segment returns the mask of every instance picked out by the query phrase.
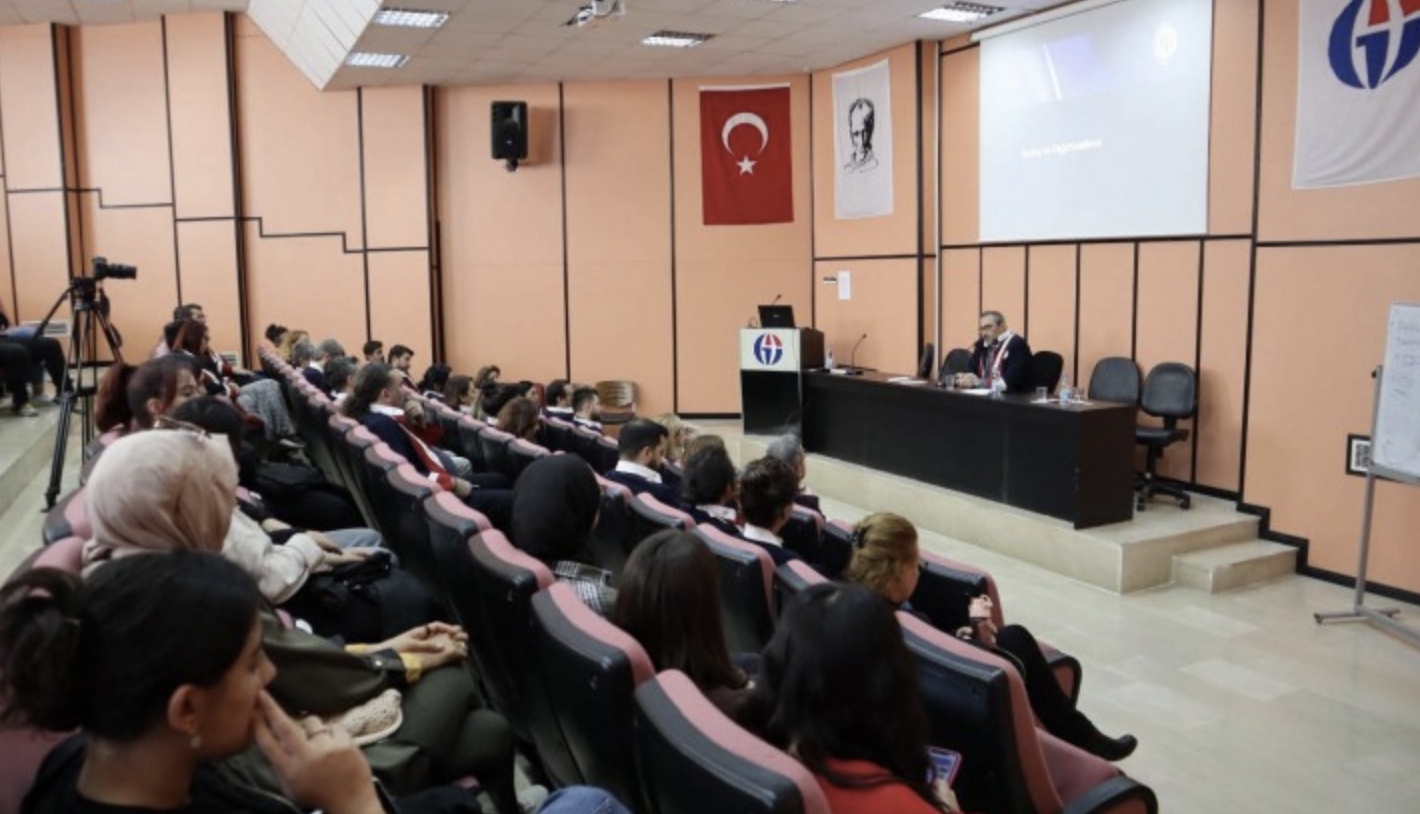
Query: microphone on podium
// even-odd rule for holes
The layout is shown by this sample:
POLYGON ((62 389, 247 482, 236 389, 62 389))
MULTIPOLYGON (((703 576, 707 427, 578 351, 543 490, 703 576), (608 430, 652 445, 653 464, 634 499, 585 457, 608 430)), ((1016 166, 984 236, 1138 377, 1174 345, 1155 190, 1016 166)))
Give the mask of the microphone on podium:
POLYGON ((863 371, 856 367, 855 363, 857 350, 864 340, 869 336, 866 331, 857 341, 851 350, 849 367, 846 371, 846 375, 854 376, 861 375, 863 371))

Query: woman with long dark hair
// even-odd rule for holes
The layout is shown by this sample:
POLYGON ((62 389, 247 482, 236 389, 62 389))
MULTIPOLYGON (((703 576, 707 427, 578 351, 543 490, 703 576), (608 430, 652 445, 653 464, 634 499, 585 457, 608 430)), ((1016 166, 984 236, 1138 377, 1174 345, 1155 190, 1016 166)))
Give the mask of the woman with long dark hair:
POLYGON ((892 608, 866 589, 855 585, 824 583, 809 587, 789 602, 763 655, 763 664, 744 719, 774 744, 789 750, 815 775, 834 814, 934 814, 948 809, 929 782, 927 730, 917 688, 917 674, 892 608))
POLYGON ((746 673, 737 666, 728 651, 720 608, 719 567, 707 545, 693 534, 673 529, 656 533, 640 543, 632 553, 621 576, 611 620, 638 641, 646 651, 657 671, 675 669, 685 673, 715 705, 732 718, 736 717, 753 686, 746 673))
POLYGON ((222 777, 208 764, 243 752, 254 738, 290 795, 301 804, 343 814, 372 814, 381 811, 368 766, 348 734, 312 716, 296 721, 287 716, 264 690, 276 671, 261 649, 260 595, 253 581, 240 568, 211 553, 179 552, 130 558, 111 564, 84 584, 74 575, 40 568, 15 577, 0 594, 0 698, 5 699, 0 721, 54 731, 80 730, 84 733, 63 742, 48 755, 23 806, 26 814, 57 812, 290 812, 290 804, 222 777))

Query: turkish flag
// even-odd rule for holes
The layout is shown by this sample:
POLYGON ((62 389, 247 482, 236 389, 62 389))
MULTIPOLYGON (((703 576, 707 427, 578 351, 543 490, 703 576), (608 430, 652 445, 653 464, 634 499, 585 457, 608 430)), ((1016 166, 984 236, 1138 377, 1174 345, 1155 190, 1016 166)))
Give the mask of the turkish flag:
POLYGON ((727 225, 793 222, 792 155, 790 121, 790 90, 787 85, 740 89, 700 89, 703 213, 705 225, 727 225))

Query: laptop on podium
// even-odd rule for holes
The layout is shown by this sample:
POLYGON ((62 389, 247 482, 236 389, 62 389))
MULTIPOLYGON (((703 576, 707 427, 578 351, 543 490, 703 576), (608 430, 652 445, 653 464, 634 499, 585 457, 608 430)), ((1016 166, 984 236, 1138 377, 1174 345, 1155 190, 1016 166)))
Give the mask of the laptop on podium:
POLYGON ((758 305, 760 327, 765 329, 776 328, 791 329, 795 327, 793 309, 791 305, 758 305))

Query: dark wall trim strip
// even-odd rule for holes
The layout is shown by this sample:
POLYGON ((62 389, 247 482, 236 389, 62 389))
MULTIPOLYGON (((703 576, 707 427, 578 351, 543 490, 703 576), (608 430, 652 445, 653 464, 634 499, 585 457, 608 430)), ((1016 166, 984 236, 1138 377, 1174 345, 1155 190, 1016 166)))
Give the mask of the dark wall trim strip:
POLYGON ((1083 238, 1051 240, 991 242, 981 242, 941 245, 944 250, 1027 246, 1073 245, 1082 243, 1089 244, 1123 244, 1206 241, 1231 240, 1252 240, 1252 234, 1230 234, 1208 235, 1189 234, 1189 235, 1098 238, 1083 238))
POLYGON ((564 314, 564 348, 565 378, 572 379, 570 268, 570 252, 568 244, 568 217, 567 194, 565 111, 564 83, 558 82, 558 154, 561 192, 560 200, 561 214, 562 258, 564 314))
MULTIPOLYGON (((164 91, 165 123, 169 146, 168 158, 170 183, 170 198, 173 202, 173 213, 174 221, 172 225, 174 260, 175 288, 177 305, 183 304, 181 257, 179 234, 176 221, 176 188, 175 149, 173 130, 171 94, 171 80, 166 19, 166 14, 160 20, 160 32, 162 52, 164 91)), ((99 201, 102 210, 102 194, 100 190, 99 201)))
POLYGON ((808 155, 809 169, 809 214, 810 260, 807 271, 808 275, 811 306, 810 311, 810 325, 817 327, 817 263, 824 260, 831 261, 836 258, 817 258, 817 238, 816 218, 817 214, 814 153, 812 136, 815 105, 814 83, 811 75, 808 82, 808 98, 810 130, 810 147, 808 155))
POLYGON ((355 95, 360 202, 361 224, 361 248, 360 252, 362 263, 366 339, 373 337, 372 312, 370 282, 367 198, 366 175, 366 160, 363 111, 363 88, 357 88, 355 95))
POLYGON ((1137 361, 1139 294, 1139 262, 1140 248, 1137 242, 1133 244, 1132 259, 1132 285, 1131 330, 1131 358, 1137 361))
POLYGON ((741 413, 718 413, 707 412, 703 413, 683 413, 680 417, 687 420, 739 420, 743 417, 741 413))
POLYGON ((674 86, 672 80, 667 79, 666 84, 668 117, 667 122, 668 129, 669 157, 668 177, 669 181, 669 201, 670 281, 671 291, 670 312, 672 324, 672 343, 671 352, 673 395, 673 411, 679 413, 679 349, 677 267, 677 251, 675 161, 674 86))
POLYGON ((1022 329, 1027 337, 1030 335, 1029 323, 1030 313, 1030 270, 1031 248, 1028 244, 1024 249, 1022 324, 1022 329))
POLYGON ((1249 251, 1247 307, 1242 408, 1240 424, 1238 490, 1241 495, 1246 495, 1246 478, 1250 428, 1250 412, 1256 296, 1258 244, 1256 240, 1260 217, 1261 133, 1263 117, 1265 41, 1264 34, 1266 0, 1257 0, 1257 56, 1255 66, 1256 95, 1254 117, 1253 190, 1251 220, 1252 240, 1249 251))
POLYGON ((426 234, 430 249, 427 260, 427 282, 429 294, 430 337, 433 359, 446 360, 444 331, 441 308, 442 297, 442 259, 437 219, 438 182, 435 142, 437 109, 434 103, 434 89, 426 84, 421 90, 424 136, 422 146, 424 151, 423 164, 425 168, 426 234))
MULTIPOLYGON (((925 212, 924 199, 925 193, 923 175, 925 171, 924 159, 923 116, 923 98, 924 90, 922 78, 925 65, 925 43, 919 39, 914 44, 915 115, 916 181, 916 239, 915 243, 916 271, 916 322, 917 326, 916 345, 919 354, 924 347, 926 330, 924 312, 925 299, 924 272, 925 255, 924 248, 925 237, 924 220, 925 212)), ((935 370, 935 357, 930 361, 935 370)))
MULTIPOLYGON (((56 127, 60 140, 61 191, 69 184, 69 163, 71 156, 64 148, 65 140, 65 118, 63 114, 63 97, 61 85, 64 75, 60 68, 61 50, 68 56, 67 41, 63 27, 56 24, 50 24, 52 56, 52 67, 55 86, 56 127)), ((70 278, 74 277, 76 268, 73 255, 73 220, 77 213, 71 210, 71 201, 66 191, 64 198, 65 224, 65 241, 66 273, 70 278)), ((74 180, 77 187, 78 179, 76 171, 74 180)))
POLYGON ((920 260, 931 255, 920 252, 916 253, 881 254, 861 255, 848 255, 817 257, 812 258, 814 263, 825 262, 843 262, 889 260, 920 260))
MULTIPOLYGON (((15 266, 14 244, 7 175, 0 173, 0 189, 4 189, 3 204, 5 215, 5 226, 6 248, 10 271, 10 295, 8 315, 17 323, 24 317, 20 311, 17 280, 19 276, 15 266)), ((6 160, 4 126, 6 120, 5 116, 0 116, 0 166, 10 167, 6 160)))
MULTIPOLYGON (((1195 316, 1195 332, 1194 365, 1196 390, 1200 407, 1202 403, 1203 388, 1202 365, 1202 339, 1204 310, 1205 244, 1199 240, 1198 249, 1197 276, 1197 300, 1195 316)), ((1194 419, 1191 435, 1191 454, 1190 483, 1196 486, 1198 481, 1198 452, 1200 443, 1200 421, 1194 419)))
POLYGON ((234 13, 228 12, 223 15, 225 32, 224 43, 226 49, 228 108, 229 118, 233 205, 232 212, 238 292, 238 304, 242 351, 244 356, 252 350, 251 329, 249 322, 249 296, 247 288, 247 278, 244 215, 242 196, 242 176, 239 143, 239 114, 237 102, 238 86, 236 59, 234 13))
POLYGON ((1257 248, 1314 248, 1393 245, 1415 245, 1420 244, 1420 236, 1410 236, 1406 237, 1376 238, 1365 238, 1338 240, 1307 240, 1285 241, 1256 241, 1257 248))
POLYGON ((1082 253, 1082 244, 1076 243, 1075 248, 1075 286, 1073 336, 1074 350, 1072 357, 1073 381, 1078 388, 1081 384, 1079 364, 1080 350, 1080 323, 1082 292, 1082 273, 1081 269, 1082 253))

